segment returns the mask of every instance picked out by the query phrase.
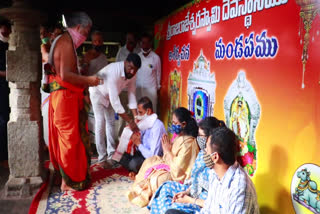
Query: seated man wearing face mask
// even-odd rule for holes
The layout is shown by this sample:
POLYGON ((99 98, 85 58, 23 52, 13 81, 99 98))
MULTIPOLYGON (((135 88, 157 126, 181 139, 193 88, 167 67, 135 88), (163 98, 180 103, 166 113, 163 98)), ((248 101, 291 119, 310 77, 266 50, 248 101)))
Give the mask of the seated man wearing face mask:
POLYGON ((85 74, 89 75, 93 75, 106 66, 108 63, 106 55, 104 53, 103 38, 102 33, 98 31, 94 31, 91 35, 92 45, 92 49, 88 50, 84 56, 83 61, 83 65, 82 67, 85 74))
POLYGON ((121 136, 119 145, 115 153, 112 158, 117 161, 118 161, 127 169, 132 172, 134 172, 129 175, 134 176, 134 173, 138 172, 144 160, 145 159, 155 155, 162 155, 161 138, 166 132, 164 125, 158 118, 157 120, 157 115, 153 112, 153 108, 151 100, 147 97, 142 97, 138 102, 137 110, 138 114, 135 119, 140 122, 137 123, 140 130, 140 132, 133 133, 128 127, 125 128, 121 136))

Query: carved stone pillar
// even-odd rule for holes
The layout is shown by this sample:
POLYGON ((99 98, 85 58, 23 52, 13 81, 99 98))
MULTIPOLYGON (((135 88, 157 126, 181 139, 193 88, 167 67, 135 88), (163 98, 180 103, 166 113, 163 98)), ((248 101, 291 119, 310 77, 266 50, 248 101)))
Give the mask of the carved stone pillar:
POLYGON ((34 10, 29 7, 26 1, 20 0, 14 0, 11 8, 0 9, 0 14, 5 16, 13 22, 12 33, 10 36, 9 47, 7 54, 7 80, 9 81, 10 93, 9 97, 11 110, 10 119, 8 123, 8 145, 10 176, 5 187, 5 193, 6 197, 12 196, 25 197, 34 194, 43 181, 43 169, 40 156, 42 152, 40 144, 42 136, 40 104, 40 91, 41 65, 40 40, 39 35, 39 25, 44 18, 39 11, 34 10))

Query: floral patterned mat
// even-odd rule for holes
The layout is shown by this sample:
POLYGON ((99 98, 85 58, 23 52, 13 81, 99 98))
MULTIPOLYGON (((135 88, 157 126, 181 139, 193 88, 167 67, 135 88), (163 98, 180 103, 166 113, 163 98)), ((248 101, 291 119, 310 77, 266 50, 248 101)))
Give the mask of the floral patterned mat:
MULTIPOLYGON (((61 192, 59 186, 45 185, 39 192, 34 199, 29 210, 29 214, 32 213, 50 214, 55 213, 63 214, 67 213, 96 214, 103 213, 114 214, 140 214, 149 213, 148 208, 140 208, 130 203, 126 197, 126 193, 133 182, 128 177, 128 172, 122 167, 110 170, 106 170, 97 165, 93 165, 91 168, 92 184, 87 190, 74 192, 70 191, 61 192)), ((51 183, 52 175, 49 182, 47 183, 51 183)))

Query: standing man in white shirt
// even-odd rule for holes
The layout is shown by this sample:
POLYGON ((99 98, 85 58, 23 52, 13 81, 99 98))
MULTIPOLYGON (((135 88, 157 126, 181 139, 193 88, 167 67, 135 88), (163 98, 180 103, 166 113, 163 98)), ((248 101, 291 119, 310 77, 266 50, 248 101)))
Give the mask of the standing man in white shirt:
POLYGON ((103 44, 103 37, 102 33, 98 31, 94 31, 91 35, 92 44, 92 48, 86 52, 86 53, 83 58, 83 65, 84 72, 88 75, 93 75, 103 68, 108 64, 107 56, 104 53, 105 50, 103 44))
POLYGON ((97 74, 103 80, 103 84, 94 87, 90 87, 89 91, 95 118, 95 138, 97 151, 99 156, 98 161, 101 166, 105 168, 111 167, 114 163, 111 158, 116 149, 115 136, 116 133, 114 129, 115 125, 115 120, 114 116, 115 112, 125 121, 126 121, 133 132, 140 131, 134 121, 126 112, 120 101, 119 94, 124 88, 128 88, 128 107, 131 109, 133 116, 137 116, 137 103, 135 94, 136 88, 136 72, 141 66, 141 59, 136 53, 130 53, 125 61, 112 63, 100 70, 97 74), (107 146, 106 143, 106 137, 107 139, 107 146))
POLYGON ((137 47, 137 41, 134 33, 130 32, 128 32, 126 36, 126 44, 120 48, 116 56, 116 60, 117 62, 122 61, 124 61, 127 57, 129 53, 139 53, 141 48, 137 47))
MULTIPOLYGON (((92 48, 87 51, 83 57, 81 61, 81 73, 85 75, 94 75, 108 64, 108 60, 107 57, 104 52, 105 52, 104 42, 103 38, 103 34, 99 31, 94 31, 91 35, 92 44, 92 48)), ((91 104, 90 103, 90 108, 88 114, 88 128, 90 135, 90 141, 95 143, 94 125, 95 123, 93 109, 91 104)))
POLYGON ((158 91, 161 87, 160 83, 161 79, 161 64, 160 57, 151 49, 152 45, 152 38, 148 33, 144 33, 141 38, 141 52, 139 53, 142 63, 141 67, 138 71, 137 76, 137 83, 136 81, 137 87, 136 94, 138 99, 145 96, 149 97, 153 104, 153 108, 154 112, 157 112, 158 91))
MULTIPOLYGON (((135 34, 132 32, 128 32, 126 35, 126 44, 122 47, 119 50, 116 56, 116 62, 123 61, 125 61, 129 53, 137 53, 137 55, 140 51, 140 49, 141 48, 137 47, 137 40, 135 34)), ((126 107, 128 103, 128 98, 127 100, 128 95, 127 94, 127 88, 123 88, 125 89, 120 93, 120 99, 125 108, 125 110, 129 110, 126 107)), ((122 118, 118 118, 120 119, 118 124, 117 125, 117 134, 120 136, 125 126, 125 120, 124 122, 122 118), (119 124, 119 128, 118 126, 119 124)))

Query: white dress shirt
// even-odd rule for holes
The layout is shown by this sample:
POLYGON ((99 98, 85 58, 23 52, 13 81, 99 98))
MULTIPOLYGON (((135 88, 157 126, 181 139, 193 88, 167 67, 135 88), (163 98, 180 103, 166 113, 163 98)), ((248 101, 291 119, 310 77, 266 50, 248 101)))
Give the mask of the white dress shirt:
POLYGON ((115 62, 108 65, 99 71, 96 75, 103 79, 104 84, 89 88, 90 96, 101 96, 100 100, 101 104, 105 105, 107 108, 110 103, 116 113, 121 114, 126 112, 122 105, 120 101, 119 94, 124 88, 128 88, 128 105, 129 109, 136 109, 137 107, 136 94, 135 96, 136 86, 136 76, 130 79, 126 79, 124 69, 124 62, 115 62))
MULTIPOLYGON (((116 62, 123 61, 125 61, 130 52, 127 48, 125 44, 124 46, 120 48, 116 56, 116 62)), ((137 53, 137 54, 142 50, 138 47, 135 47, 133 51, 133 53, 137 53)))
POLYGON ((160 89, 161 73, 161 66, 160 57, 153 51, 152 51, 145 57, 141 51, 138 55, 140 56, 141 60, 142 63, 140 68, 137 73, 137 88, 152 88, 156 87, 156 89, 160 89))

